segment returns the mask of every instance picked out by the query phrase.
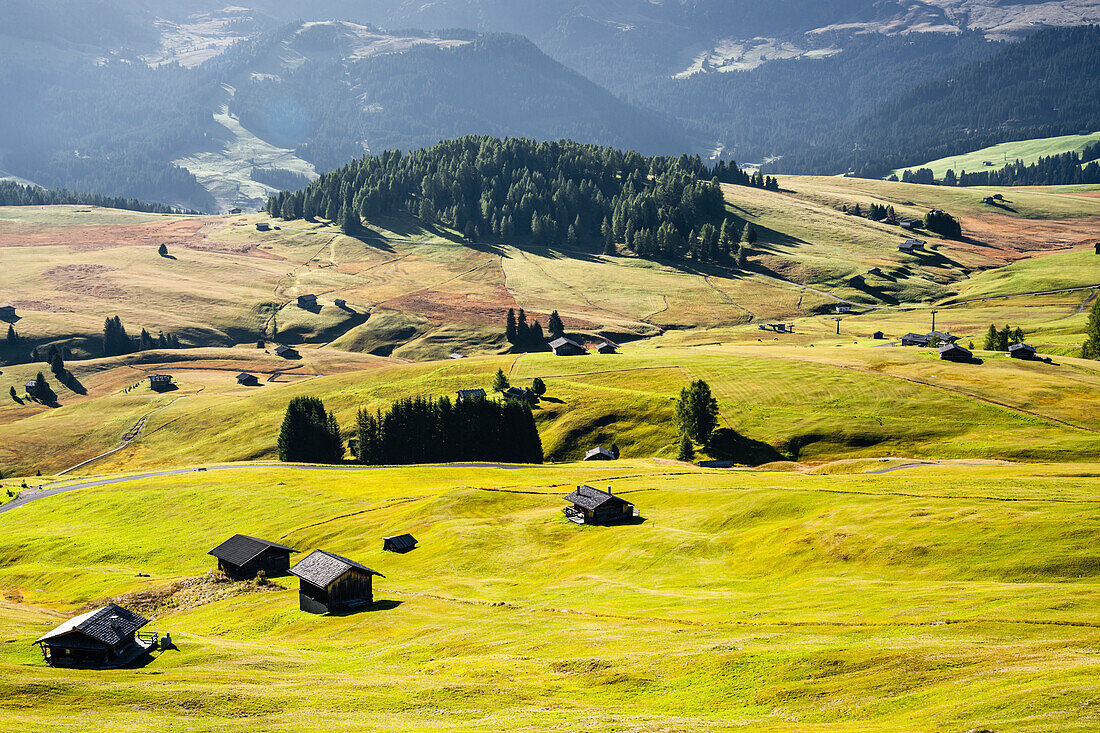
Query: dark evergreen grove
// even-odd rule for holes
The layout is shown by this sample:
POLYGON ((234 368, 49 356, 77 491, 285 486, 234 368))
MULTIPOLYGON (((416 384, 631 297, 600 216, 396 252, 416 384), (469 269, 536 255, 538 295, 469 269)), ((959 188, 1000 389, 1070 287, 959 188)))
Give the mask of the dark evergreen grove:
POLYGON ((177 349, 181 347, 179 339, 176 335, 160 333, 157 337, 153 337, 146 329, 142 329, 140 336, 136 338, 130 337, 118 316, 105 318, 103 334, 103 356, 114 356, 158 348, 162 349, 167 348, 177 349))
POLYGON ((446 397, 435 400, 419 397, 400 400, 385 411, 374 414, 361 410, 356 422, 357 456, 360 463, 375 465, 393 465, 466 461, 495 461, 511 463, 543 463, 543 448, 529 404, 511 400, 500 402, 482 399, 465 400, 454 403, 446 397))
MULTIPOLYGON (((1100 183, 1100 143, 1094 143, 1078 151, 1073 151, 1039 158, 1035 163, 1029 165, 1018 159, 999 170, 971 172, 962 171, 958 174, 953 170, 948 170, 940 183, 944 185, 967 186, 1075 185, 1100 183)), ((901 181, 929 184, 935 183, 933 170, 926 168, 903 171, 901 181)))
POLYGON ((733 243, 721 235, 725 206, 718 180, 764 187, 779 187, 776 179, 748 175, 722 163, 714 170, 702 164, 698 156, 644 157, 637 153, 568 141, 550 142, 471 135, 407 153, 388 151, 378 156, 366 156, 323 176, 297 192, 283 192, 268 199, 268 214, 285 219, 328 218, 347 226, 343 217, 365 219, 408 212, 428 224, 439 223, 465 233, 469 239, 522 239, 549 246, 572 246, 580 242, 617 242, 643 258, 691 258, 706 261, 730 261, 733 243))
POLYGON ((0 206, 34 206, 67 204, 122 209, 150 213, 181 214, 193 214, 198 212, 187 210, 183 210, 160 204, 143 202, 136 199, 117 196, 108 196, 92 193, 80 193, 62 189, 46 189, 38 186, 24 185, 11 181, 0 181, 0 206))
POLYGON ((343 459, 344 451, 341 433, 335 416, 327 412, 322 401, 317 397, 295 397, 288 404, 278 438, 277 447, 280 460, 290 462, 336 463, 343 459))

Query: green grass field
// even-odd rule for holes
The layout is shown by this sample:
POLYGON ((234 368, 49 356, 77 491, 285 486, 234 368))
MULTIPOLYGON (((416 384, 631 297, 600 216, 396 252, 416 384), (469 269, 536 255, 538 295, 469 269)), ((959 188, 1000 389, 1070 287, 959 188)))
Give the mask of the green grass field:
POLYGON ((915 171, 920 168, 930 168, 937 179, 941 179, 948 169, 953 169, 958 174, 965 171, 970 173, 1001 170, 1007 165, 1020 160, 1029 165, 1033 164, 1041 157, 1047 157, 1063 153, 1079 151, 1089 145, 1100 141, 1100 131, 1087 135, 1068 135, 1003 143, 961 155, 944 158, 922 164, 897 169, 891 173, 899 178, 907 170, 915 171), (992 162, 993 166, 985 166, 984 162, 992 162))
POLYGON ((1097 727, 1100 606, 1097 602, 1096 510, 1099 467, 939 465, 876 473, 813 474, 710 471, 632 461, 613 465, 488 469, 427 467, 344 474, 275 469, 220 471, 97 488, 51 497, 0 516, 1 587, 0 730, 70 730, 79 718, 117 731, 237 729, 242 723, 261 730, 698 730, 883 731, 942 730, 1085 731, 1097 727), (85 605, 137 591, 155 591, 213 568, 207 549, 238 531, 350 556, 386 575, 375 582, 377 609, 346 616, 313 616, 297 611, 296 581, 280 580, 287 590, 257 593, 250 585, 170 593, 141 607, 178 645, 142 669, 95 672, 48 669, 30 641, 85 605), (644 524, 611 528, 576 527, 562 517, 560 496, 578 481, 612 486, 638 505, 644 524), (381 535, 410 530, 422 545, 406 556, 381 552, 381 535))

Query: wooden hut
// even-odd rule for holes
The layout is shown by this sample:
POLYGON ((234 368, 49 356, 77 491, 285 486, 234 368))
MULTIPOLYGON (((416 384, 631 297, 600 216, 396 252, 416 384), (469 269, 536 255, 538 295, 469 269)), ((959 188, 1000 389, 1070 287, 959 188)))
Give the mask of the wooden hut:
POLYGON ((365 606, 373 603, 372 577, 384 575, 349 559, 321 550, 315 550, 288 571, 300 579, 300 607, 302 611, 319 614, 365 606))
POLYGON ((555 356, 583 355, 588 352, 582 345, 577 342, 565 337, 561 337, 549 342, 552 351, 555 356))
POLYGON ((270 230, 270 222, 257 222, 255 226, 257 231, 265 232, 270 230))
POLYGON ((114 604, 109 604, 71 619, 39 638, 33 643, 40 646, 45 660, 49 666, 75 668, 107 668, 125 665, 159 646, 159 637, 155 634, 138 634, 139 630, 148 624, 148 620, 138 614, 114 604))
POLYGON ((579 485, 576 490, 564 497, 565 501, 572 503, 572 507, 566 507, 562 510, 570 520, 579 524, 612 524, 628 520, 634 516, 634 506, 620 497, 613 495, 610 490, 605 492, 587 485, 579 485))
POLYGON ((884 332, 880 331, 875 331, 872 338, 877 340, 881 340, 886 338, 884 332))
POLYGON ((242 213, 242 209, 238 208, 234 207, 236 208, 232 208, 228 211, 229 215, 238 215, 242 213))
POLYGON ((468 389, 461 389, 457 391, 458 401, 460 402, 472 400, 485 399, 487 395, 485 390, 482 388, 472 388, 468 389))
POLYGON ((341 308, 346 308, 347 304, 345 299, 341 298, 337 298, 333 301, 335 306, 341 308))
POLYGON ((297 350, 284 345, 279 345, 274 350, 276 355, 288 359, 294 358, 299 356, 297 350))
POLYGON ((217 558, 219 570, 233 580, 249 580, 255 578, 260 571, 271 577, 288 574, 290 563, 290 554, 299 551, 277 543, 240 534, 236 534, 207 553, 217 558))
POLYGON ((305 294, 297 296, 297 306, 301 308, 310 309, 318 307, 318 300, 316 294, 305 294))
POLYGON ((1094 248, 1095 254, 1100 255, 1100 242, 1096 242, 1098 243, 1095 243, 1094 248))
POLYGON ((503 393, 504 398, 530 403, 532 404, 538 401, 538 397, 534 392, 527 388, 509 387, 503 393))
POLYGON ((614 460, 617 458, 612 451, 601 446, 597 446, 589 450, 585 453, 584 460, 589 461, 614 460))
POLYGON ((236 375, 236 381, 243 386, 256 386, 258 383, 258 379, 254 374, 243 372, 236 375))
POLYGON ((615 344, 608 341, 604 341, 596 345, 593 350, 600 354, 613 354, 617 353, 618 346, 615 344))
POLYGON ((972 352, 965 348, 953 343, 945 343, 938 347, 939 358, 942 360, 957 361, 970 361, 974 358, 972 352))
POLYGON ((1020 343, 1010 345, 1008 352, 1011 357, 1019 359, 1032 360, 1037 357, 1036 349, 1028 344, 1020 343))
POLYGON ((902 346, 913 346, 926 347, 930 345, 931 341, 931 337, 926 334, 908 333, 902 336, 901 341, 902 346))
POLYGON ((417 540, 410 534, 409 533, 393 536, 383 538, 383 550, 398 553, 404 553, 416 548, 417 540))
POLYGON ((163 374, 154 374, 148 376, 150 388, 157 391, 161 391, 169 389, 173 384, 173 379, 171 375, 163 374))

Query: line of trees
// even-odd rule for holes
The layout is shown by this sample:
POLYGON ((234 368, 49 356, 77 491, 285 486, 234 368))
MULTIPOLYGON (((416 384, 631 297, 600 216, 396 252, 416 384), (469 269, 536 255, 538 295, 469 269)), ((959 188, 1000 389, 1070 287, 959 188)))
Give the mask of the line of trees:
POLYGON ((179 214, 194 214, 199 212, 191 210, 184 210, 160 204, 143 202, 133 198, 70 191, 66 189, 46 189, 39 186, 21 184, 11 181, 0 181, 0 205, 9 206, 34 206, 67 204, 122 209, 150 213, 179 214))
POLYGON ((989 328, 986 334, 983 346, 984 350, 997 351, 1006 351, 1011 344, 1023 343, 1025 339, 1025 335, 1022 329, 1018 326, 1014 329, 1007 325, 998 330, 994 324, 990 324, 989 328))
MULTIPOLYGON (((532 323, 528 324, 525 310, 520 308, 517 315, 515 309, 509 308, 506 318, 505 333, 506 339, 514 346, 520 348, 538 348, 546 345, 546 339, 542 326, 537 319, 532 323)), ((557 314, 556 310, 551 317, 551 324, 557 314)), ((560 318, 558 318, 558 326, 561 326, 560 318)), ((563 329, 557 334, 561 335, 563 329)))
MULTIPOLYGON (((615 255, 620 245, 642 257, 717 261, 734 253, 731 245, 737 241, 726 232, 725 251, 719 245, 723 232, 734 225, 718 227, 727 213, 716 170, 703 165, 698 156, 654 157, 571 141, 550 142, 471 135, 410 152, 387 151, 377 156, 367 156, 325 174, 299 191, 284 191, 268 199, 267 213, 287 220, 324 218, 345 226, 382 215, 410 213, 428 225, 441 224, 463 232, 468 240, 520 238, 544 245, 574 247, 603 240, 602 250, 615 255)), ((755 174, 742 179, 721 162, 717 171, 737 184, 778 187, 778 181, 755 174)))
MULTIPOLYGON (((1020 158, 998 170, 983 171, 968 173, 964 170, 958 174, 952 169, 946 171, 940 184, 950 186, 1013 186, 1036 185, 1068 185, 1100 183, 1100 143, 1093 143, 1079 151, 1073 151, 1039 158, 1035 163, 1025 164, 1020 158)), ((936 184, 934 173, 930 168, 919 168, 914 171, 906 170, 902 175, 901 181, 925 184, 936 184)))
POLYGON ((140 335, 135 338, 128 335, 118 315, 106 318, 103 331, 102 350, 104 356, 113 356, 154 349, 176 349, 181 348, 179 338, 171 333, 159 333, 157 337, 153 337, 147 330, 143 328, 140 335))
POLYGON ((454 403, 447 397, 434 400, 418 396, 393 403, 389 409, 372 414, 362 409, 358 414, 355 433, 358 462, 372 465, 429 463, 463 461, 498 461, 512 463, 543 463, 543 450, 530 405, 516 400, 497 401, 482 399, 463 400, 454 403))
POLYGON ((280 430, 277 443, 278 454, 281 461, 294 462, 337 463, 342 461, 345 453, 340 428, 334 414, 327 412, 322 400, 315 397, 302 396, 293 398, 288 404, 280 430))

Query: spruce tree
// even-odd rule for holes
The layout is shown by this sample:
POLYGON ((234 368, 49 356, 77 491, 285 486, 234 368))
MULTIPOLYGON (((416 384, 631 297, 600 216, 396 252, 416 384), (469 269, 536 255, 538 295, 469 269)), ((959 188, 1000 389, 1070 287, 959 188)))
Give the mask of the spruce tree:
POLYGON ((985 339, 983 345, 983 349, 989 351, 993 351, 997 350, 998 344, 998 332, 994 324, 990 324, 989 328, 986 333, 985 339))
POLYGON ((1025 339, 1025 335, 1021 327, 1017 326, 1013 334, 1013 343, 1018 344, 1023 343, 1025 339))
POLYGON ((751 245, 756 243, 758 238, 756 227, 752 222, 748 222, 745 227, 742 238, 743 241, 751 245))
POLYGON ((559 315, 557 310, 553 310, 549 318, 547 329, 551 337, 555 339, 563 336, 564 332, 564 325, 559 315))
POLYGON ((532 383, 531 391, 537 395, 541 397, 546 393, 546 386, 543 379, 539 377, 535 377, 532 383))
POLYGON ((162 257, 168 257, 168 249, 165 243, 160 243, 158 250, 158 254, 162 257))
POLYGON ((341 230, 344 235, 355 237, 361 232, 361 223, 358 213, 354 207, 348 206, 343 208, 340 214, 341 230))
POLYGON ((1003 329, 998 334, 998 341, 997 346, 999 351, 1007 351, 1011 341, 1012 333, 1009 326, 1005 325, 1003 329))
POLYGON ((1094 303, 1090 310, 1085 332, 1085 339, 1082 348, 1082 354, 1084 358, 1096 360, 1100 360, 1100 299, 1097 299, 1094 303))
POLYGON ((708 384, 703 380, 695 380, 689 386, 682 389, 676 408, 676 419, 682 433, 695 442, 705 444, 717 423, 718 409, 717 401, 713 396, 708 384))
POLYGON ((503 393, 510 385, 509 380, 501 368, 498 368, 497 372, 494 375, 491 386, 493 391, 503 393))
POLYGON ((507 313, 506 322, 506 338, 509 343, 516 344, 518 339, 518 334, 514 308, 509 308, 507 313))
POLYGON ((694 459, 695 455, 694 445, 691 439, 687 434, 682 434, 680 440, 678 454, 678 460, 690 462, 694 459))
POLYGON ((530 334, 524 309, 520 308, 518 312, 516 324, 516 343, 519 345, 526 345, 530 339, 530 334))

